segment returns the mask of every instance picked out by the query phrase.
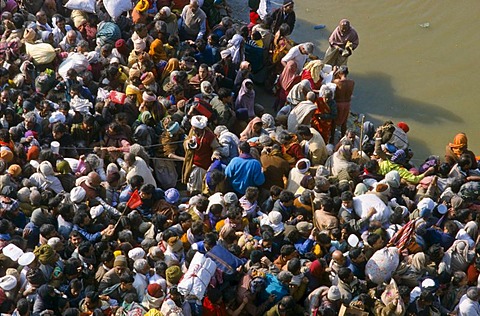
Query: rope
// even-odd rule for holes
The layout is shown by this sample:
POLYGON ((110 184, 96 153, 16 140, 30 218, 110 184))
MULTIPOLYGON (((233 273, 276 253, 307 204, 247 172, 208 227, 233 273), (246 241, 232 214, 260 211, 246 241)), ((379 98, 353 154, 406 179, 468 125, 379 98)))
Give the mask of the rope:
MULTIPOLYGON (((141 146, 144 148, 152 148, 156 147, 169 145, 172 144, 182 143, 185 141, 174 141, 176 142, 171 142, 163 144, 157 144, 145 146, 141 146)), ((96 148, 103 148, 100 146, 96 146, 98 147, 89 148, 91 147, 58 147, 61 149, 71 149, 88 150, 93 150, 96 148)), ((132 145, 136 144, 135 142, 134 144, 130 144, 132 145)))

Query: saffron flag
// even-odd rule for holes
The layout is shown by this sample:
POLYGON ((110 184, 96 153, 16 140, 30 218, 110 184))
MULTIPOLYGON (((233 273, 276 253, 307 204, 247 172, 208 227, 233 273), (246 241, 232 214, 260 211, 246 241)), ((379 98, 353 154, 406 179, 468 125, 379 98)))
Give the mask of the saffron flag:
POLYGON ((131 209, 135 209, 141 205, 143 204, 143 203, 137 189, 132 194, 128 201, 126 205, 131 209))

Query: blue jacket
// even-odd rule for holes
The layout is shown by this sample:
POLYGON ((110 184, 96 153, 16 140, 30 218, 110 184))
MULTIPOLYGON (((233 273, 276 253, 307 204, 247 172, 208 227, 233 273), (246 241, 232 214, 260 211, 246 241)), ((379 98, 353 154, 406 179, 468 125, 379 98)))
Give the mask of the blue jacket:
POLYGON ((266 287, 265 289, 261 294, 261 300, 262 302, 267 301, 270 295, 274 294, 276 297, 275 296, 275 301, 273 303, 275 304, 281 300, 284 296, 288 296, 289 294, 289 290, 288 285, 282 284, 277 278, 277 277, 271 274, 266 274, 266 278, 265 279, 266 283, 266 287))
POLYGON ((93 233, 89 233, 86 229, 82 228, 75 224, 73 230, 77 230, 85 239, 93 243, 93 242, 97 242, 101 240, 102 236, 103 235, 99 232, 93 233))
POLYGON ((257 187, 261 185, 265 182, 265 177, 262 171, 262 167, 260 161, 250 157, 246 158, 238 157, 233 158, 226 168, 225 173, 234 191, 243 195, 248 187, 253 186, 257 187))
POLYGON ((308 239, 304 238, 301 238, 294 243, 294 246, 297 251, 302 255, 303 255, 311 251, 314 245, 314 240, 309 238, 308 239))

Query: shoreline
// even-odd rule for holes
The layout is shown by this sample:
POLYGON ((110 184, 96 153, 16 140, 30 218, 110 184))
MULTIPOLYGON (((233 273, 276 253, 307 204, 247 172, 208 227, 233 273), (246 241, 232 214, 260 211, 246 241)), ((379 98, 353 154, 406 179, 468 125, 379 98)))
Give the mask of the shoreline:
MULTIPOLYGON (((382 102, 377 99, 372 102, 368 99, 372 97, 377 98, 378 85, 385 86, 384 82, 378 82, 371 78, 372 73, 363 73, 361 61, 363 55, 370 53, 363 49, 356 54, 355 58, 349 65, 360 71, 351 71, 350 78, 356 81, 356 88, 352 101, 352 105, 346 128, 354 128, 359 136, 360 130, 358 119, 361 115, 365 115, 365 121, 370 121, 377 127, 382 125, 385 121, 390 120, 396 123, 403 121, 410 125, 409 146, 415 154, 411 161, 416 165, 421 165, 430 155, 437 155, 442 159, 444 154, 443 147, 459 132, 466 128, 453 128, 449 131, 444 130, 441 136, 443 144, 429 144, 422 135, 425 135, 425 125, 419 126, 418 118, 425 116, 422 112, 417 110, 411 115, 404 115, 408 112, 404 106, 411 107, 408 103, 399 104, 400 108, 389 106, 379 106, 382 102)), ((296 3, 296 11, 297 19, 294 31, 291 37, 298 43, 309 41, 313 42, 315 46, 314 54, 323 59, 328 38, 335 25, 331 23, 332 18, 320 14, 315 24, 308 19, 314 9, 304 8, 305 3, 296 3), (312 29, 318 23, 326 23, 326 28, 319 30, 312 29)), ((232 0, 227 2, 231 9, 231 17, 236 23, 247 24, 249 20, 249 11, 248 4, 238 0, 232 0)), ((274 115, 273 106, 276 97, 261 85, 256 84, 256 92, 257 102, 263 105, 267 113, 274 115)), ((430 113, 430 117, 441 116, 445 111, 441 108, 436 107, 436 113, 430 113)), ((272 11, 282 4, 272 2, 272 11)), ((337 128, 336 140, 340 139, 340 132, 337 128)), ((393 97, 387 94, 385 102, 393 97)), ((384 78, 395 76, 385 73, 384 78)), ((361 44, 363 48, 368 44, 361 44)), ((472 145, 476 140, 472 138, 472 145)), ((449 114, 450 119, 455 117, 449 114)), ((402 101, 408 99, 404 96, 402 101)), ((345 16, 351 16, 348 12, 345 16)), ((394 99, 394 103, 399 102, 394 99)))
MULTIPOLYGON (((231 9, 232 14, 231 18, 237 23, 244 25, 249 24, 249 9, 248 4, 243 3, 239 0, 231 0, 227 2, 231 9)), ((264 106, 267 113, 271 114, 275 117, 276 113, 274 113, 273 107, 276 97, 261 84, 255 84, 256 88, 256 102, 264 106)), ((347 128, 355 129, 359 136, 360 130, 358 119, 360 116, 365 114, 360 112, 356 112, 351 109, 347 123, 347 128)), ((321 39, 314 39, 315 49, 318 53, 319 57, 324 57, 324 51, 320 50, 320 45, 316 45, 316 42, 321 39)), ((272 1, 272 11, 281 6, 281 4, 272 1)), ((304 22, 297 14, 296 28, 304 22)), ((337 143, 341 137, 341 133, 338 127, 335 139, 337 143)), ((297 43, 302 43, 302 41, 295 40, 295 35, 292 35, 292 39, 297 43)))

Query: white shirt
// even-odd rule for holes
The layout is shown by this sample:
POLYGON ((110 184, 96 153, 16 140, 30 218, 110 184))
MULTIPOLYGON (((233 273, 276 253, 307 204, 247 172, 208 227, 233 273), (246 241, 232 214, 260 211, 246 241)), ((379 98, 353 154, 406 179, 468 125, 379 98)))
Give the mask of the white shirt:
POLYGON ((152 172, 150 168, 143 159, 137 156, 136 158, 135 156, 135 162, 129 169, 126 177, 127 181, 133 177, 135 175, 140 175, 144 179, 144 183, 147 184, 152 184, 155 188, 157 187, 156 182, 153 176, 152 172))
POLYGON ((262 20, 269 14, 271 13, 271 0, 260 0, 259 8, 257 11, 257 12, 262 20))
POLYGON ((474 301, 469 298, 468 298, 466 294, 461 297, 458 310, 458 316, 467 316, 480 315, 480 306, 479 302, 475 301, 474 301))
POLYGON ((140 302, 143 301, 143 298, 147 289, 148 284, 149 284, 146 276, 135 271, 133 286, 135 289, 140 302))
POLYGON ((287 54, 283 57, 281 61, 286 63, 291 60, 294 60, 297 65, 297 70, 296 74, 300 74, 307 59, 308 59, 308 55, 303 55, 300 51, 300 46, 304 44, 300 44, 291 48, 287 54))

